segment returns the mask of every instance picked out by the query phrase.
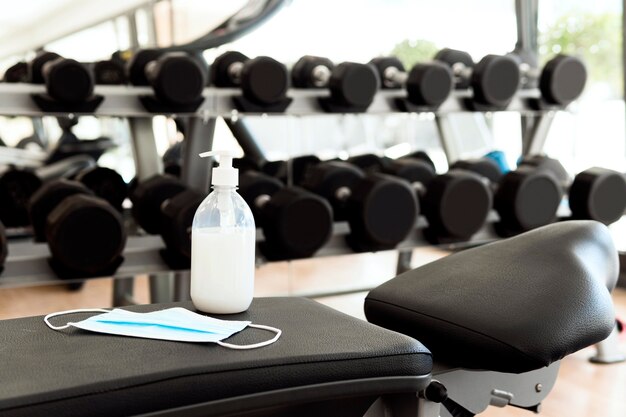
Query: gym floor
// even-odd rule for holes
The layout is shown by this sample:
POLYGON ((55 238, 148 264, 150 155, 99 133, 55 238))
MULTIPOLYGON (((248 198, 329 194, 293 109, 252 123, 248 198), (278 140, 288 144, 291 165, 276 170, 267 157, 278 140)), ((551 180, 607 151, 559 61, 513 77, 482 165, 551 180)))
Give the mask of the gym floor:
MULTIPOLYGON (((259 267, 256 277, 256 296, 321 294, 332 289, 352 290, 373 287, 393 276, 397 257, 393 251, 374 254, 345 256, 332 258, 306 260, 289 263, 275 263, 259 267)), ((587 359, 595 353, 591 347, 564 359, 556 386, 543 404, 541 416, 558 417, 586 417, 593 415, 608 417, 626 417, 626 402, 623 397, 626 392, 626 363, 607 365, 592 365, 587 359)), ((108 279, 89 280, 80 291, 70 292, 63 286, 45 286, 0 290, 0 319, 37 315, 68 309, 110 306, 112 295, 112 280, 108 279)), ((320 297, 318 301, 351 315, 364 319, 362 307, 366 291, 347 295, 320 297)), ((426 263, 445 255, 445 253, 428 247, 414 251, 413 266, 426 263)), ((149 300, 148 279, 144 276, 135 279, 134 296, 137 302, 146 304, 149 300)), ((505 417, 530 416, 529 412, 511 407, 500 409, 492 407, 483 415, 489 417, 505 417)), ((626 289, 616 289, 613 294, 618 316, 626 319, 626 289)), ((626 340, 622 338, 622 348, 626 353, 626 340)))

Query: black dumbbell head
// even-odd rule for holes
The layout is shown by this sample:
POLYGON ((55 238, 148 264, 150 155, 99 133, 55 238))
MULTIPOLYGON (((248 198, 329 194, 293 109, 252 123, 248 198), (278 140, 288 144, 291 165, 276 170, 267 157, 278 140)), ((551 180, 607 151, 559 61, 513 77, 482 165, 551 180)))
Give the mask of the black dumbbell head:
POLYGON ((478 62, 474 68, 471 78, 471 83, 474 95, 474 100, 480 104, 497 107, 504 107, 508 105, 514 96, 518 89, 520 84, 520 71, 519 66, 515 60, 509 56, 491 55, 487 55, 478 62))
POLYGON ((210 66, 210 84, 219 87, 237 87, 241 84, 235 80, 234 80, 229 72, 230 65, 237 63, 244 63, 250 59, 247 56, 239 52, 233 51, 228 51, 217 57, 210 66))
POLYGON ((98 85, 121 85, 125 84, 127 80, 124 64, 118 60, 102 60, 94 63, 93 68, 95 83, 98 85))
POLYGON ((159 234, 161 229, 162 222, 161 207, 164 201, 186 190, 186 186, 178 179, 169 175, 156 175, 138 184, 131 195, 131 199, 133 203, 132 212, 133 216, 137 222, 147 233, 154 234, 159 234))
POLYGON ((470 171, 488 179, 492 183, 496 184, 502 179, 503 175, 498 164, 493 159, 485 157, 482 158, 459 160, 453 163, 450 167, 450 169, 460 169, 470 171))
POLYGON ((6 171, 0 178, 0 216, 0 220, 7 227, 15 227, 26 226, 31 222, 28 213, 28 207, 31 196, 41 187, 42 183, 41 179, 32 171, 27 169, 18 169, 17 168, 6 171))
POLYGON ((7 239, 6 232, 4 225, 0 221, 0 272, 1 272, 4 266, 5 261, 8 254, 8 243, 7 239))
POLYGON ((156 96, 159 100, 175 105, 184 105, 198 102, 201 98, 204 87, 207 83, 205 69, 198 60, 198 58, 192 57, 183 53, 168 53, 161 56, 156 60, 149 63, 146 67, 146 76, 153 88, 156 96))
POLYGON ((161 236, 167 247, 171 251, 187 259, 191 259, 191 229, 195 212, 206 196, 194 190, 186 190, 165 201, 161 209, 161 213, 163 217, 163 224, 161 232, 161 236))
POLYGON ((401 178, 412 184, 418 183, 425 187, 436 177, 436 173, 433 167, 427 162, 422 160, 408 158, 402 159, 394 160, 387 164, 384 170, 385 173, 401 178))
POLYGON ((562 106, 566 106, 570 103, 578 98, 583 92, 587 78, 587 72, 584 63, 578 58, 572 56, 562 55, 558 55, 546 63, 541 73, 539 84, 543 97, 548 103, 562 106))
POLYGON ((500 185, 494 196, 494 207, 500 218, 500 229, 505 235, 521 233, 551 223, 555 221, 558 208, 563 196, 562 189, 553 176, 545 172, 536 170, 530 167, 522 167, 515 171, 511 171, 502 178, 500 185))
POLYGON ((433 161, 428 155, 426 152, 419 150, 421 151, 416 151, 406 155, 401 158, 402 159, 415 159, 423 161, 429 164, 433 169, 434 170, 436 170, 435 165, 433 161))
POLYGON ((128 192, 128 186, 119 173, 109 168, 103 167, 93 167, 82 171, 74 178, 83 184, 95 193, 95 195, 105 200, 115 208, 121 209, 123 201, 126 199, 128 192))
POLYGON ((3 81, 9 83, 24 83, 29 81, 29 68, 27 63, 23 62, 18 62, 7 69, 4 74, 3 81))
MULTIPOLYGON (((435 54, 434 60, 441 62, 453 69, 457 65, 461 65, 466 68, 474 68, 474 63, 472 57, 466 52, 447 48, 443 48, 435 54)), ((465 77, 459 77, 455 87, 458 89, 467 89, 470 85, 470 80, 465 77)))
POLYGON ((348 238, 348 244, 356 251, 366 251, 391 249, 405 239, 414 228, 419 211, 418 202, 414 191, 408 182, 383 174, 370 174, 354 186, 353 190, 347 205, 347 216, 350 227, 350 234, 348 238))
POLYGON ((56 60, 47 62, 43 67, 43 71, 47 92, 50 97, 62 103, 69 104, 83 103, 93 95, 94 87, 94 79, 90 70, 83 64, 71 59, 58 58, 56 60))
POLYGON ((30 83, 37 84, 44 84, 45 80, 43 74, 43 68, 46 63, 60 58, 60 55, 53 52, 41 51, 36 56, 29 64, 29 74, 28 78, 30 83))
POLYGON ((436 242, 451 240, 461 241, 470 239, 485 223, 492 204, 492 195, 490 190, 478 174, 459 170, 452 170, 433 179, 430 183, 422 199, 422 210, 428 221, 429 227, 428 234, 436 242))
POLYGON ((407 95, 410 102, 417 105, 432 107, 438 107, 446 100, 452 91, 454 82, 452 72, 448 66, 439 62, 415 65, 409 72, 406 84, 407 95))
POLYGON ((261 208, 257 199, 262 196, 266 196, 271 197, 283 187, 283 183, 277 179, 266 174, 254 171, 248 171, 240 174, 239 179, 239 193, 244 199, 252 211, 257 223, 261 224, 261 221, 259 213, 261 208))
POLYGON ((595 167, 586 170, 578 174, 575 178, 569 190, 569 203, 573 219, 589 219, 598 221, 607 225, 611 224, 620 219, 626 209, 626 181, 622 173, 599 167, 595 167))
POLYGON ((331 93, 331 97, 339 104, 347 107, 364 108, 368 107, 372 102, 376 93, 379 89, 380 81, 376 70, 370 65, 349 62, 345 62, 336 66, 331 75, 329 82, 329 86, 331 93))
POLYGON ((532 155, 526 156, 520 161, 519 166, 528 166, 533 167, 539 170, 551 173, 557 180, 561 184, 565 184, 569 182, 569 175, 564 166, 557 159, 551 158, 545 155, 540 155, 532 155))
POLYGON ((145 68, 150 62, 159 58, 163 52, 155 49, 144 49, 136 52, 128 62, 126 68, 126 75, 130 84, 137 86, 146 86, 150 84, 146 76, 145 68))
POLYGON ((66 198, 47 216, 46 237, 52 256, 56 263, 69 271, 90 276, 111 274, 111 269, 118 265, 126 242, 126 235, 123 220, 119 212, 102 199, 84 194, 77 194, 66 198))
POLYGON ((387 75, 389 70, 392 69, 396 70, 398 72, 405 72, 405 69, 401 61, 396 57, 378 57, 373 59, 368 63, 376 69, 381 80, 381 88, 386 89, 391 89, 403 87, 399 85, 392 80, 388 79, 387 75))
POLYGON ((293 180, 293 184, 299 185, 304 181, 310 168, 320 163, 321 162, 320 158, 314 155, 306 155, 298 157, 291 159, 291 175, 293 180))
POLYGON ((356 155, 347 159, 347 162, 354 165, 367 172, 382 172, 388 162, 387 159, 371 153, 366 154, 356 155))
POLYGON ((335 161, 324 162, 310 168, 302 185, 306 188, 328 200, 333 208, 334 216, 334 220, 346 220, 346 197, 351 193, 353 189, 365 176, 364 172, 356 166, 345 162, 335 161), (341 195, 343 192, 347 196, 341 195))
POLYGON ((316 67, 322 66, 327 68, 329 75, 334 67, 333 62, 327 58, 307 55, 300 58, 293 66, 291 72, 292 85, 297 88, 325 88, 326 85, 316 82, 313 73, 316 67))
POLYGON ((29 207, 29 214, 35 238, 36 241, 43 242, 46 238, 46 231, 45 229, 48 215, 67 197, 78 194, 93 195, 93 192, 80 182, 63 179, 59 179, 47 183, 31 196, 29 207))
POLYGON ((270 57, 261 56, 250 60, 245 63, 241 73, 241 87, 244 96, 251 101, 263 105, 269 105, 281 102, 286 99, 286 94, 290 83, 288 70, 286 66, 270 57))
POLYGON ((310 257, 328 241, 332 233, 333 221, 332 208, 326 200, 303 189, 296 187, 286 187, 277 191, 267 203, 260 210, 261 220, 260 224, 263 229, 265 241, 262 247, 265 256, 271 259, 289 259, 310 257))

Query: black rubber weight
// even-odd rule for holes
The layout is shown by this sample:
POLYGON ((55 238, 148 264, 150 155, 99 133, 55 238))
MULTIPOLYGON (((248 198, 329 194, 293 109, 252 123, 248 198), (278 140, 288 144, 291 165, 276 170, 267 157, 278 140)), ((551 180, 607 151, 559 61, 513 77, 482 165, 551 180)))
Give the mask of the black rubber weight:
POLYGON ((587 78, 587 71, 585 65, 581 60, 575 57, 564 55, 558 55, 547 63, 542 71, 539 84, 542 95, 548 103, 565 106, 579 97, 583 93, 587 78))
POLYGON ((15 227, 26 226, 31 222, 28 213, 28 207, 31 196, 41 187, 42 183, 41 179, 32 171, 24 169, 10 169, 0 177, 0 208, 0 219, 6 227, 15 227))
POLYGON ((161 211, 161 206, 164 201, 186 190, 185 186, 181 181, 174 177, 167 175, 156 175, 139 184, 134 191, 131 197, 133 204, 132 213, 137 222, 147 233, 154 234, 159 234, 161 229, 162 220, 161 211))
POLYGON ((239 52, 233 51, 229 51, 224 53, 215 59, 210 67, 210 83, 217 87, 237 87, 238 83, 233 80, 229 73, 229 67, 233 64, 239 62, 244 63, 250 59, 247 56, 239 52))
POLYGON ((94 64, 93 68, 95 83, 98 85, 121 85, 125 84, 127 79, 124 66, 120 61, 112 60, 102 60, 104 61, 99 61, 94 64))
POLYGON ((94 87, 95 82, 90 70, 83 64, 71 59, 58 58, 45 64, 43 70, 47 92, 50 97, 62 103, 73 104, 84 102, 93 95, 94 87))
POLYGON ((613 223, 621 218, 626 208, 626 181, 623 174, 610 170, 604 168, 594 167, 579 173, 575 178, 571 186, 569 193, 569 203, 573 219, 586 219, 595 220, 608 225, 613 223))
POLYGON ((58 264, 70 271, 91 276, 109 272, 112 267, 116 265, 123 251, 126 241, 126 235, 122 218, 119 212, 112 207, 105 201, 97 197, 85 195, 73 195, 62 201, 48 216, 46 231, 47 240, 52 256, 58 264))
POLYGON ((378 57, 371 60, 369 64, 373 66, 377 71, 381 80, 381 88, 386 89, 390 89, 399 88, 402 87, 392 80, 387 80, 385 76, 389 68, 394 68, 399 72, 404 73, 405 69, 401 61, 396 57, 390 56, 392 57, 378 57))
POLYGON ((529 167, 522 167, 517 170, 509 172, 504 176, 494 197, 494 208, 498 213, 502 224, 508 233, 521 233, 554 222, 556 218, 556 213, 563 196, 561 189, 553 176, 541 171, 537 171, 529 167))
MULTIPOLYGON (((443 48, 435 55, 434 59, 445 64, 451 68, 456 64, 463 64, 467 68, 473 68, 475 65, 471 56, 466 52, 447 48, 443 48)), ((469 78, 463 77, 459 77, 455 87, 458 89, 465 89, 469 88, 470 84, 469 78)))
POLYGON ((244 65, 241 75, 241 86, 244 96, 253 102, 264 105, 277 103, 285 99, 290 82, 288 71, 285 65, 269 57, 261 56, 247 61, 244 65))
POLYGON ((29 64, 29 79, 31 83, 36 84, 44 84, 45 81, 43 73, 43 68, 46 63, 60 58, 60 55, 53 52, 41 51, 29 64))
POLYGON ((162 55, 162 52, 154 49, 144 49, 135 53, 127 64, 126 71, 127 79, 132 85, 141 86, 146 86, 150 84, 145 73, 145 68, 148 63, 157 59, 162 55))
POLYGON ((189 56, 173 55, 167 54, 160 57, 154 64, 147 67, 147 77, 152 85, 156 96, 162 101, 176 105, 183 105, 197 102, 202 96, 203 89, 207 82, 205 70, 195 58, 189 56))
POLYGON ((320 197, 298 187, 285 187, 275 193, 271 199, 264 205, 261 211, 262 226, 266 242, 265 248, 270 258, 297 258, 310 257, 328 241, 332 233, 333 222, 332 217, 332 209, 329 203, 320 197))
POLYGON ((161 208, 161 212, 165 220, 161 234, 162 238, 168 249, 188 259, 191 259, 191 229, 195 212, 206 196, 193 190, 187 190, 167 200, 161 208))
POLYGON ((370 65, 349 62, 345 62, 336 66, 329 81, 329 86, 332 98, 342 105, 350 107, 366 107, 371 104, 378 89, 380 84, 378 75, 375 69, 370 65))
POLYGON ((46 226, 48 215, 66 198, 72 195, 79 194, 92 195, 92 191, 79 182, 62 179, 53 181, 44 185, 30 198, 29 213, 36 241, 42 242, 46 240, 46 226))
POLYGON ((406 87, 409 101, 416 105, 423 105, 431 107, 437 107, 443 103, 448 97, 452 91, 454 82, 452 72, 448 66, 437 62, 426 64, 416 64, 410 71, 408 75, 406 87))
POLYGON ((432 180, 422 200, 423 204, 423 211, 429 223, 429 229, 440 239, 467 240, 484 225, 492 203, 492 196, 489 189, 477 174, 455 170, 439 176, 432 180))
POLYGON ((28 64, 24 62, 18 62, 7 69, 4 74, 3 81, 9 83, 21 83, 28 82, 28 75, 29 77, 28 70, 28 64))
POLYGON ((373 174, 366 177, 355 186, 348 204, 348 220, 351 231, 349 242, 353 249, 358 251, 391 249, 407 237, 415 225, 419 209, 415 193, 408 182, 383 174, 373 174))
POLYGON ((89 169, 81 171, 75 178, 95 193, 95 195, 106 200, 110 204, 117 209, 121 209, 123 201, 127 198, 128 186, 119 173, 109 168, 103 167, 94 167, 89 169))
POLYGON ((496 184, 503 178, 503 174, 498 164, 493 159, 485 157, 480 158, 455 161, 450 167, 450 169, 461 169, 470 171, 488 179, 493 183, 496 184))
POLYGON ((325 66, 330 72, 334 67, 333 62, 327 58, 307 55, 300 58, 293 66, 291 72, 292 85, 297 88, 323 88, 326 86, 320 85, 315 85, 313 77, 313 70, 319 66, 325 66))
POLYGON ((471 84, 474 92, 474 100, 480 104, 498 107, 503 107, 509 104, 519 87, 520 81, 520 71, 517 62, 509 56, 487 55, 474 67, 471 84))

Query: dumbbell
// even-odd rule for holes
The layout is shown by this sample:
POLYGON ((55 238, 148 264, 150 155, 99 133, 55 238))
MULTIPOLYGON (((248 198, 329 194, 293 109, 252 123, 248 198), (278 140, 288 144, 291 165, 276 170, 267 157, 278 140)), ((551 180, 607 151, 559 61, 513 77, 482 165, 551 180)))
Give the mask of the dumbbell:
POLYGON ((543 98, 549 105, 566 106, 579 97, 583 93, 587 78, 587 71, 583 61, 576 57, 562 54, 557 55, 548 61, 540 71, 523 62, 519 56, 514 54, 509 55, 518 62, 521 75, 521 88, 534 88, 539 87, 543 98))
POLYGON ((439 106, 447 99, 451 92, 453 87, 453 76, 449 67, 441 62, 420 63, 413 66, 409 72, 407 73, 401 61, 395 57, 378 57, 371 60, 370 64, 376 68, 382 81, 381 86, 385 89, 392 89, 405 88, 407 93, 407 100, 414 105, 435 108, 439 106))
POLYGON ((182 52, 172 52, 164 53, 160 51, 151 49, 145 49, 137 52, 127 64, 127 75, 129 82, 133 85, 141 86, 148 85, 152 86, 155 96, 161 101, 168 104, 178 106, 197 104, 202 100, 202 94, 206 81, 206 70, 198 57, 194 57, 182 52))
POLYGON ((476 65, 468 53, 461 51, 444 48, 435 55, 434 59, 448 65, 453 72, 456 89, 466 89, 472 87, 473 95, 472 100, 477 104, 490 107, 503 108, 509 104, 519 87, 520 83, 520 72, 518 62, 510 56, 488 55, 483 57, 476 65))
POLYGON ((157 234, 161 233, 163 223, 161 211, 161 207, 165 201, 188 189, 180 180, 170 175, 158 174, 138 183, 134 188, 130 194, 130 198, 133 204, 131 212, 134 218, 141 227, 149 234, 157 234))
POLYGON ((499 216, 499 222, 495 224, 495 231, 502 236, 510 236, 552 223, 556 220, 557 210, 563 197, 563 192, 554 175, 543 170, 538 170, 534 167, 522 166, 516 170, 503 174, 498 164, 492 158, 484 157, 474 159, 460 160, 451 165, 451 169, 467 170, 476 173, 487 180, 494 194, 493 206, 499 216))
POLYGON ((160 206, 161 218, 160 234, 165 244, 167 249, 161 253, 164 258, 172 267, 179 268, 189 268, 191 257, 191 229, 196 210, 206 197, 206 194, 200 193, 194 190, 186 189, 164 200, 160 206))
POLYGON ((6 70, 4 74, 3 81, 9 83, 23 83, 28 82, 29 78, 29 74, 28 65, 26 62, 18 62, 6 70))
POLYGON ((122 204, 128 194, 128 186, 119 173, 109 168, 96 166, 82 170, 72 177, 72 178, 81 183, 94 192, 95 195, 105 200, 113 207, 120 211, 122 210, 122 204))
POLYGON ((48 96, 61 103, 71 105, 85 102, 93 96, 94 86, 94 79, 92 74, 87 66, 73 59, 66 59, 55 53, 42 51, 30 62, 29 69, 29 78, 31 83, 40 84, 45 84, 48 96))
POLYGON ((321 57, 307 55, 300 58, 294 65, 291 72, 293 86, 297 88, 329 88, 331 96, 331 101, 345 108, 363 111, 371 104, 379 88, 380 82, 378 75, 372 66, 353 62, 344 62, 335 66, 329 59, 321 57))
MULTIPOLYGON (((407 237, 415 225, 419 209, 415 194, 409 184, 399 179, 379 173, 368 174, 354 165, 341 161, 316 162, 314 158, 310 158, 300 168, 301 186, 325 198, 331 204, 335 221, 348 221, 350 231, 346 238, 348 245, 357 252, 392 249, 407 237)), ((298 165, 298 158, 293 160, 293 166, 298 165)))
POLYGON ((403 179, 411 184, 420 204, 421 212, 427 220, 428 226, 424 231, 424 235, 428 241, 434 244, 459 242, 468 240, 484 226, 492 203, 492 192, 477 174, 460 170, 449 170, 446 174, 437 175, 433 162, 426 153, 419 151, 399 159, 381 158, 375 155, 369 154, 352 157, 349 161, 369 171, 379 171, 403 179))
POLYGON ((240 87, 244 98, 257 105, 264 106, 278 105, 289 100, 286 95, 289 85, 289 74, 285 65, 267 56, 261 56, 251 59, 239 52, 233 51, 228 51, 216 58, 210 68, 210 83, 216 87, 223 88, 229 88, 240 87))
POLYGON ((93 63, 93 70, 95 82, 96 85, 121 85, 126 84, 127 80, 124 64, 117 60, 109 59, 111 60, 104 60, 93 63))
POLYGON ((30 214, 36 235, 44 235, 52 256, 51 264, 61 278, 72 278, 84 276, 95 276, 112 274, 122 261, 122 254, 126 241, 126 234, 122 217, 119 212, 104 200, 93 195, 92 191, 79 182, 63 179, 47 182, 32 197, 30 203, 30 214))
POLYGON ((529 166, 551 173, 560 180, 560 186, 567 191, 568 199, 572 219, 582 219, 595 220, 607 225, 614 223, 622 217, 626 208, 626 180, 622 173, 604 168, 594 167, 578 173, 572 181, 564 168, 558 160, 542 155, 533 155, 523 158, 520 162, 520 166, 529 166))
POLYGON ((7 227, 22 227, 30 224, 28 212, 28 206, 31 196, 41 187, 43 182, 33 169, 25 169, 12 167, 3 172, 0 178, 0 221, 7 227))
POLYGON ((304 189, 297 187, 285 187, 281 181, 262 173, 254 171, 248 171, 241 174, 239 180, 239 192, 244 199, 251 208, 257 225, 262 228, 265 240, 259 247, 267 259, 274 260, 292 259, 310 257, 328 241, 332 234, 333 222, 332 208, 326 200, 304 189))

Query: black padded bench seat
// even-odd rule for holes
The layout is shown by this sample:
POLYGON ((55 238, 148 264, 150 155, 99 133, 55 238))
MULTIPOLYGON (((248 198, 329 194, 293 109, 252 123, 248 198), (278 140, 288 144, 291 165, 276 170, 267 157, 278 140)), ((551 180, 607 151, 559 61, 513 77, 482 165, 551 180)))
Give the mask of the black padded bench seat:
POLYGON ((549 225, 506 240, 459 252, 403 274, 383 284, 369 293, 365 302, 365 313, 370 322, 419 338, 432 351, 436 361, 469 369, 483 369, 512 373, 521 373, 547 366, 567 355, 608 337, 616 324, 610 292, 615 285, 619 271, 617 251, 607 228, 598 222, 586 221, 569 221, 549 225))
MULTIPOLYGON (((361 321, 310 300, 299 298, 256 298, 248 312, 219 318, 237 320, 246 320, 283 329, 282 337, 271 346, 250 350, 232 350, 213 344, 183 343, 98 334, 72 328, 58 332, 48 329, 41 316, 0 321, 0 416, 110 416, 133 415, 209 402, 202 415, 247 415, 244 410, 265 404, 267 412, 253 415, 309 415, 317 403, 346 394, 354 398, 394 392, 415 392, 424 388, 429 381, 432 363, 429 351, 414 339, 361 321), (287 392, 255 402, 261 394, 300 386, 297 393, 287 392), (295 408, 299 403, 310 403, 301 410, 295 408), (236 401, 228 401, 234 397, 241 397, 236 401)), ((226 340, 235 344, 255 343, 271 338, 274 334, 261 330, 248 328, 226 340)), ((149 311, 177 306, 193 309, 191 302, 127 307, 134 311, 149 311)), ((82 320, 87 313, 51 319, 56 324, 82 320)), ((371 400, 360 405, 366 409, 371 400)))

